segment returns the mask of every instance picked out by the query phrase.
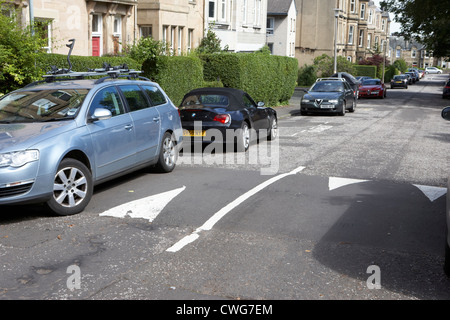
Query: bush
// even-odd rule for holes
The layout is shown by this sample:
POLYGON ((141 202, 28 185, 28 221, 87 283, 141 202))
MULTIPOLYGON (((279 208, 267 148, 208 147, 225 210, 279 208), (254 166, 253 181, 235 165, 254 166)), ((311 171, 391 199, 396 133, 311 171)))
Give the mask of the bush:
POLYGON ((377 66, 373 65, 356 65, 355 67, 354 65, 355 75, 356 76, 368 76, 374 78, 378 77, 377 76, 377 66))
MULTIPOLYGON (((19 24, 20 19, 13 13, 13 17, 9 17, 0 13, 0 92, 5 93, 19 88, 39 78, 41 74, 40 70, 35 68, 35 60, 43 53, 41 49, 44 45, 45 41, 39 33, 38 28, 33 35, 29 26, 23 27, 19 24)), ((4 1, 0 1, 0 6, 2 5, 4 1)))
POLYGON ((268 105, 275 105, 286 102, 290 99, 295 89, 298 73, 298 64, 297 60, 293 58, 269 55, 266 51, 262 51, 253 53, 229 53, 211 54, 199 55, 203 62, 204 70, 204 77, 205 81, 212 81, 219 80, 223 83, 224 87, 239 88, 249 93, 256 101, 263 101, 268 105))
POLYGON ((311 86, 316 81, 317 77, 316 67, 313 65, 304 65, 303 67, 299 68, 298 76, 298 80, 297 81, 299 86, 311 86))
POLYGON ((158 83, 168 95, 175 105, 179 105, 186 93, 193 89, 201 87, 204 85, 203 76, 203 68, 200 59, 194 55, 188 56, 160 56, 153 59, 146 60, 143 65, 144 76, 145 76, 158 83))

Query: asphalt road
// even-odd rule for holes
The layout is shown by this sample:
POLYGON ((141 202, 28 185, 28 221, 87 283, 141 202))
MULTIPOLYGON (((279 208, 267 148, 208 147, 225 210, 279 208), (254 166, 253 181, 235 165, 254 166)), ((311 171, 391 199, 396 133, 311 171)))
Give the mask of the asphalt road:
POLYGON ((350 299, 429 300, 450 298, 450 283, 443 273, 446 180, 449 172, 448 151, 450 140, 450 124, 440 118, 440 112, 450 101, 441 99, 441 88, 448 75, 430 76, 406 89, 389 90, 387 99, 359 99, 356 111, 345 116, 299 116, 299 91, 294 95, 289 106, 279 108, 279 139, 273 142, 261 141, 252 145, 248 154, 237 154, 211 146, 204 149, 185 148, 175 171, 169 174, 157 174, 149 168, 97 187, 91 202, 83 214, 66 217, 53 217, 38 206, 0 207, 0 299, 58 299, 241 300, 346 300, 350 299))

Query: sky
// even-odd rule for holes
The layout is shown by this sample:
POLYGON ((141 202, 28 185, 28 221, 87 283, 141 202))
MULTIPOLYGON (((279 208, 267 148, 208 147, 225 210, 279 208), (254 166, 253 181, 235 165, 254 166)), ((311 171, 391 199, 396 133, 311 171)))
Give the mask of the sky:
MULTIPOLYGON (((393 14, 390 14, 391 23, 390 24, 390 30, 391 34, 395 32, 400 31, 401 26, 400 25, 400 24, 395 22, 393 14)), ((379 8, 380 6, 380 0, 374 0, 374 2, 379 8)))

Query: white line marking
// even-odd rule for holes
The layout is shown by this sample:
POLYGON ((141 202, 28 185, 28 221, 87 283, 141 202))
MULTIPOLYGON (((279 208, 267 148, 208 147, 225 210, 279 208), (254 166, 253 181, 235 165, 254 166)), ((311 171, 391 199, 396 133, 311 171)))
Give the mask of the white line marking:
POLYGON ((264 182, 245 193, 237 198, 232 202, 227 205, 218 211, 201 226, 189 235, 185 237, 169 248, 165 251, 172 252, 176 252, 183 248, 183 247, 199 238, 199 232, 204 231, 211 230, 216 223, 228 213, 249 198, 275 182, 286 177, 290 175, 294 175, 302 171, 306 167, 298 167, 290 172, 276 176, 264 182))
POLYGON ((347 185, 369 181, 369 180, 352 179, 346 178, 329 177, 329 189, 330 191, 347 185))
POLYGON ((158 215, 170 201, 187 188, 184 185, 183 187, 173 190, 144 198, 136 200, 123 204, 110 209, 100 214, 100 216, 110 216, 119 218, 123 218, 126 216, 133 218, 142 218, 146 219, 151 222, 155 219, 158 215))
POLYGON ((438 187, 419 185, 413 185, 416 187, 424 193, 428 198, 431 202, 432 202, 447 193, 447 188, 438 187))

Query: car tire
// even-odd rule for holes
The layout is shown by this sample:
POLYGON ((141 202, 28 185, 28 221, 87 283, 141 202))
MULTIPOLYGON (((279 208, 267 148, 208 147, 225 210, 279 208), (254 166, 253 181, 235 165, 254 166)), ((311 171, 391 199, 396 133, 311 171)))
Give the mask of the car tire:
POLYGON ((62 160, 58 168, 54 179, 52 197, 47 201, 46 206, 56 215, 64 216, 76 214, 83 211, 90 201, 93 193, 93 182, 90 170, 81 162, 77 160, 68 158, 62 160))
POLYGON ((340 116, 345 116, 346 112, 346 102, 344 101, 343 100, 342 109, 339 113, 340 116))
POLYGON ((174 135, 169 132, 165 132, 162 139, 161 143, 159 156, 157 164, 155 166, 159 172, 168 173, 173 171, 176 165, 176 162, 178 158, 178 155, 176 143, 174 135))
POLYGON ((355 101, 357 100, 353 101, 352 100, 352 105, 350 109, 349 108, 349 112, 353 113, 354 112, 355 112, 357 102, 355 101))
POLYGON ((249 149, 250 143, 250 129, 246 121, 243 121, 243 122, 240 129, 238 129, 238 133, 237 137, 236 148, 238 152, 245 152, 249 149))
POLYGON ((270 126, 268 130, 268 134, 267 139, 270 140, 275 140, 277 136, 278 132, 278 128, 277 119, 274 115, 270 120, 270 126))

